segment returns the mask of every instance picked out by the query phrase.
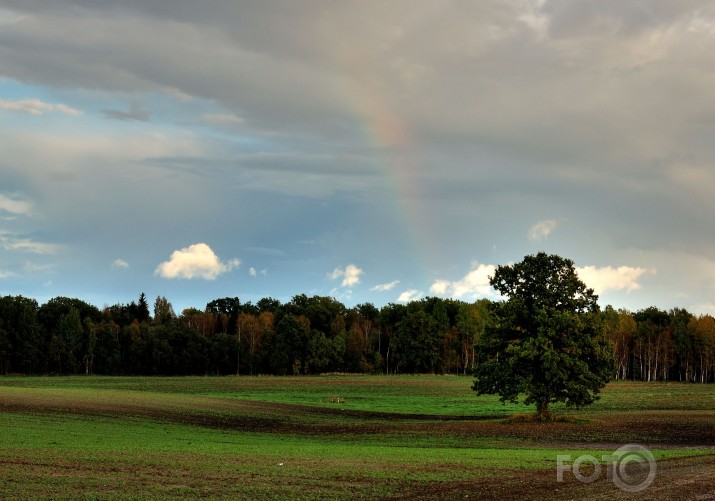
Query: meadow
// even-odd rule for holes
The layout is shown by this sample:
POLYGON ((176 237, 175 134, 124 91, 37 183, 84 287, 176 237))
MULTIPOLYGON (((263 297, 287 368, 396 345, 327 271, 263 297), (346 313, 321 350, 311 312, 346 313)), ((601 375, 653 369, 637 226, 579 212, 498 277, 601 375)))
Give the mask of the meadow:
POLYGON ((533 422, 524 416, 534 409, 521 405, 501 404, 496 397, 474 395, 469 377, 443 376, 359 376, 339 375, 307 377, 2 377, 0 381, 0 499, 380 499, 715 499, 715 386, 674 383, 612 382, 593 406, 577 411, 555 407, 562 420, 550 423, 533 422), (651 487, 633 495, 616 488, 605 473, 592 483, 583 483, 567 472, 562 483, 556 480, 557 455, 589 455, 600 458, 631 442, 647 446, 657 459, 657 474, 651 487))

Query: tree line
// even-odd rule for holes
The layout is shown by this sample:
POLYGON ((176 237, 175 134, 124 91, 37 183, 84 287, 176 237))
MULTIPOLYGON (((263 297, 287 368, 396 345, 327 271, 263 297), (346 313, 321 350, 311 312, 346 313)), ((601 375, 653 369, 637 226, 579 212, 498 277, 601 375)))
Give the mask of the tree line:
POLYGON ((616 379, 637 379, 646 381, 667 380, 707 383, 715 382, 715 318, 709 315, 696 316, 681 308, 664 311, 652 307, 633 313, 623 309, 617 310, 609 306, 603 310, 604 333, 611 344, 616 361, 616 379))
MULTIPOLYGON (((203 309, 189 308, 176 315, 170 302, 163 296, 155 298, 152 315, 147 299, 142 292, 137 301, 100 308, 75 298, 57 297, 40 306, 35 299, 18 296, 0 297, 0 374, 216 375, 237 374, 316 374, 330 372, 373 373, 433 373, 472 374, 480 361, 475 348, 488 326, 494 322, 494 313, 501 303, 483 299, 473 303, 432 297, 404 304, 391 303, 379 308, 368 302, 349 308, 332 297, 299 295, 284 303, 272 298, 264 298, 254 304, 230 297, 213 300, 203 309)), ((710 315, 696 316, 683 309, 664 311, 653 307, 635 312, 607 307, 599 313, 601 335, 610 343, 617 366, 613 375, 614 379, 671 380, 707 383, 715 382, 715 319, 710 315)))

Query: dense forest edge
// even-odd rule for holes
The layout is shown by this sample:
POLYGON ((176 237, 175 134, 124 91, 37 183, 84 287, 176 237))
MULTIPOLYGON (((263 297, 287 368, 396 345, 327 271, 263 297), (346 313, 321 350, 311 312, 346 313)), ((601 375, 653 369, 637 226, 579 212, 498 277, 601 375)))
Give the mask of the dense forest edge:
MULTIPOLYGON (((471 303, 457 300, 430 297, 405 304, 389 304, 379 308, 368 302, 349 308, 332 297, 299 295, 284 303, 267 297, 254 304, 227 297, 210 301, 203 310, 188 308, 177 315, 166 297, 156 297, 152 316, 147 299, 142 292, 137 301, 100 308, 76 298, 57 297, 40 306, 36 300, 20 296, 0 297, 0 374, 81 374, 136 375, 318 374, 326 372, 472 374, 479 362, 475 346, 491 321, 496 302, 484 299, 471 303)), ((681 308, 664 311, 654 307, 633 312, 608 306, 599 312, 603 336, 610 342, 616 362, 613 378, 652 381, 665 380, 704 383, 715 383, 715 320, 711 315, 696 316, 681 308)))

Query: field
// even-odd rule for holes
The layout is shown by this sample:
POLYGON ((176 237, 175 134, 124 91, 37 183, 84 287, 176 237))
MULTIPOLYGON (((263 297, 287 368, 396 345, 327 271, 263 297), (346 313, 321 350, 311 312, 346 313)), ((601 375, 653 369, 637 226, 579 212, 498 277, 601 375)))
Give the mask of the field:
MULTIPOLYGON (((715 499, 715 386, 671 383, 610 383, 599 402, 582 411, 555 410, 565 418, 557 423, 534 423, 522 416, 534 410, 521 405, 503 405, 494 397, 478 397, 470 390, 471 378, 447 376, 325 376, 307 377, 140 378, 136 377, 0 377, 0 499, 368 499, 715 499), (635 495, 619 489, 607 478, 605 465, 594 483, 582 483, 568 470, 557 483, 557 455, 570 455, 574 459, 586 453, 598 459, 631 442, 647 446, 657 459, 657 473, 651 486, 635 495)), ((645 472, 643 463, 630 463, 633 479, 645 472)), ((595 471, 587 461, 578 471, 586 477, 595 471)))

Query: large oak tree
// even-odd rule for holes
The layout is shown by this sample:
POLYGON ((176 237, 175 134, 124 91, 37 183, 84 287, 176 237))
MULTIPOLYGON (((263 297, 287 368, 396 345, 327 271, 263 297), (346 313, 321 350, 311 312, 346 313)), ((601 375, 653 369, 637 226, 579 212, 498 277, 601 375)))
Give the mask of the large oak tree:
POLYGON ((602 335, 596 294, 578 278, 573 261, 541 252, 524 258, 523 262, 498 267, 489 283, 504 297, 504 301, 494 304, 493 321, 486 329, 478 344, 480 362, 475 371, 476 379, 473 388, 478 394, 498 394, 502 402, 516 402, 523 395, 525 404, 536 404, 538 416, 543 420, 549 416, 549 405, 558 402, 577 407, 591 404, 614 373, 612 350, 602 335))

